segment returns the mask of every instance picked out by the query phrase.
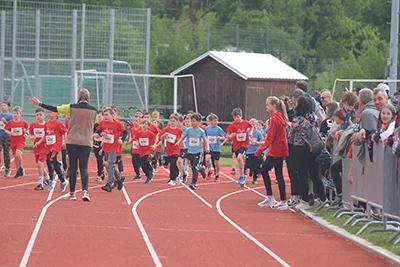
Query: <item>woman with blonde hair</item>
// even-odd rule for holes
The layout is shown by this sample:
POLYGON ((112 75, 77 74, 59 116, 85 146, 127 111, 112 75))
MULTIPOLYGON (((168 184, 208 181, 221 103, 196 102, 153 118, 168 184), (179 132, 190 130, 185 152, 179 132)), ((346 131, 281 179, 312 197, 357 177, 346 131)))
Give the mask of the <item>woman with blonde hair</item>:
POLYGON ((36 97, 28 99, 32 104, 57 113, 62 116, 66 115, 69 119, 69 126, 66 141, 66 145, 70 161, 70 178, 69 182, 70 188, 70 193, 63 199, 68 200, 76 200, 75 188, 76 184, 76 176, 79 162, 79 168, 81 176, 83 195, 82 197, 83 201, 90 201, 88 190, 88 163, 90 154, 92 147, 94 125, 97 120, 97 110, 94 106, 90 105, 90 92, 84 88, 78 92, 78 100, 76 104, 70 104, 58 106, 54 106, 43 103, 36 97))

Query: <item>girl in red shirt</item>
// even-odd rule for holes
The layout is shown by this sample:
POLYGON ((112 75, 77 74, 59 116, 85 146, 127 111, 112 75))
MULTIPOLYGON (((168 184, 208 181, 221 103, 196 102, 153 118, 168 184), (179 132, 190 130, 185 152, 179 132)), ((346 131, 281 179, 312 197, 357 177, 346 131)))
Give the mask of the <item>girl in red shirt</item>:
MULTIPOLYGON (((154 151, 154 156, 152 160, 152 166, 155 172, 158 172, 158 165, 161 166, 161 152, 162 148, 161 143, 160 141, 159 144, 158 142, 154 151)), ((163 128, 163 123, 157 120, 153 120, 152 125, 156 127, 157 131, 157 132, 155 133, 157 137, 163 128)), ((150 128, 149 129, 150 131, 150 128)))
POLYGON ((141 131, 141 117, 137 116, 135 116, 132 121, 131 127, 130 130, 130 139, 128 143, 128 144, 132 144, 132 148, 131 152, 132 158, 132 163, 136 176, 132 179, 135 180, 141 180, 140 169, 141 165, 139 148, 138 144, 133 142, 135 140, 137 132, 141 131))
POLYGON ((28 125, 26 121, 21 119, 21 107, 17 106, 13 108, 12 112, 14 119, 9 121, 7 125, 4 128, 5 132, 10 135, 10 145, 12 152, 14 155, 14 159, 17 171, 16 175, 13 177, 17 179, 24 176, 24 169, 22 166, 23 158, 22 160, 22 155, 24 147, 25 147, 26 139, 25 135, 28 129, 28 125))
POLYGON ((168 158, 167 160, 170 165, 170 180, 168 184, 172 186, 176 185, 176 179, 179 175, 179 171, 177 163, 178 158, 180 154, 180 147, 178 142, 182 135, 182 129, 178 127, 179 116, 175 113, 170 115, 169 120, 169 125, 160 132, 160 143, 165 137, 166 141, 166 153, 168 158))
POLYGON ((139 147, 142 168, 145 173, 147 177, 145 183, 150 183, 154 176, 154 171, 149 161, 152 154, 152 152, 155 148, 155 144, 158 142, 157 137, 153 132, 149 131, 151 124, 150 120, 145 119, 142 124, 142 131, 139 131, 135 136, 135 141, 139 147))
POLYGON ((270 148, 266 159, 263 164, 261 171, 266 189, 267 193, 267 198, 258 204, 260 207, 265 206, 269 206, 273 208, 287 209, 286 198, 285 184, 282 170, 284 157, 288 156, 288 142, 286 134, 286 129, 288 125, 288 120, 285 106, 282 100, 280 100, 276 97, 272 96, 267 98, 266 103, 266 108, 268 112, 272 114, 268 124, 269 127, 268 134, 263 145, 257 149, 255 156, 259 156, 268 148, 270 148), (277 179, 280 193, 280 202, 275 205, 275 200, 272 193, 272 189, 270 177, 268 172, 273 168, 274 167, 275 174, 277 179))

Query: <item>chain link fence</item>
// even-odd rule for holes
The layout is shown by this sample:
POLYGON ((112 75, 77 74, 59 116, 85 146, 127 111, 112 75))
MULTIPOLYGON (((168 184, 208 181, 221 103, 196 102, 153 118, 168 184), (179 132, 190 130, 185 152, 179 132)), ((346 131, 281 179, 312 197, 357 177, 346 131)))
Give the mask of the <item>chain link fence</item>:
POLYGON ((131 81, 120 80, 111 76, 94 79, 79 76, 77 81, 74 80, 75 70, 94 69, 98 71, 133 73, 149 73, 149 42, 150 10, 144 9, 122 8, 111 9, 107 7, 84 5, 2 0, 0 4, 1 15, 0 32, 1 39, 0 46, 0 94, 3 100, 8 100, 14 105, 22 105, 24 113, 33 113, 33 107, 27 103, 27 97, 36 96, 46 102, 57 105, 74 101, 75 96, 74 85, 78 84, 87 88, 92 92, 93 103, 98 103, 126 107, 139 104, 136 98, 132 99, 129 94, 135 86, 144 99, 145 94, 145 80, 131 81), (100 80, 100 91, 96 92, 96 85, 100 80), (112 95, 106 92, 117 92, 112 95))

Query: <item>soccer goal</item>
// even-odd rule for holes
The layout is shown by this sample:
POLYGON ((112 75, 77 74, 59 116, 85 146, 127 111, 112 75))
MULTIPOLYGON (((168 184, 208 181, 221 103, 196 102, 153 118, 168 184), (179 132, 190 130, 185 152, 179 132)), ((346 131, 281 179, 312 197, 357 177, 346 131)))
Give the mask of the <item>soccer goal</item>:
MULTIPOLYGON (((335 79, 334 84, 332 90, 332 95, 335 95, 336 88, 338 83, 343 84, 352 92, 357 85, 363 84, 368 87, 368 88, 373 89, 380 83, 389 83, 389 86, 391 90, 390 92, 392 95, 395 91, 395 87, 394 89, 393 84, 396 84, 400 82, 400 80, 379 79, 335 79)), ((341 88, 338 90, 342 90, 341 88)))
POLYGON ((155 92, 160 92, 160 86, 167 88, 167 95, 173 94, 173 112, 178 112, 178 83, 181 78, 191 79, 193 90, 195 111, 198 112, 195 82, 193 74, 172 76, 173 75, 147 74, 128 73, 116 72, 108 72, 93 70, 79 70, 75 72, 75 102, 77 99, 77 95, 80 88, 87 88, 91 93, 92 102, 99 108, 102 106, 110 106, 114 105, 120 108, 136 107, 148 110, 150 105, 154 106, 150 101, 150 91, 155 92), (166 83, 159 83, 153 86, 149 79, 157 79, 170 80, 166 83))

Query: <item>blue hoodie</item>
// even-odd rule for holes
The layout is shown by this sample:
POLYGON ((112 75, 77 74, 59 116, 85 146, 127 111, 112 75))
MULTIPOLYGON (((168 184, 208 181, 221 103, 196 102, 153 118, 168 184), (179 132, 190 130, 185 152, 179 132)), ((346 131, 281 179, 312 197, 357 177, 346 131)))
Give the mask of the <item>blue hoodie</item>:
POLYGON ((11 113, 3 114, 5 113, 0 113, 0 119, 1 121, 3 117, 5 118, 5 122, 2 122, 5 124, 2 126, 0 126, 0 138, 9 138, 9 137, 8 133, 7 135, 4 129, 4 125, 8 124, 9 121, 13 119, 13 117, 11 113))

